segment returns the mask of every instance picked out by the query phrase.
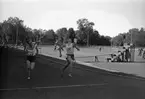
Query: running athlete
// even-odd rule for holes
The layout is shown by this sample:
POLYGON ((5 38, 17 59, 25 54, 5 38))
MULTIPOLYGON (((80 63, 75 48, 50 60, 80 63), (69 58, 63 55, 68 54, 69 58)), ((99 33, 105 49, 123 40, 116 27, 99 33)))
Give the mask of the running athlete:
POLYGON ((74 62, 75 64, 74 52, 74 48, 75 48, 79 51, 80 50, 76 45, 74 42, 73 44, 71 39, 68 39, 68 41, 63 47, 67 48, 66 49, 66 55, 67 55, 66 59, 67 63, 63 69, 62 70, 61 77, 63 77, 63 74, 66 68, 69 67, 70 67, 69 70, 69 76, 72 77, 72 69, 74 62))
POLYGON ((61 41, 57 40, 55 43, 54 48, 55 51, 57 49, 59 52, 59 57, 62 57, 62 55, 61 51, 63 51, 63 49, 61 41))
POLYGON ((28 78, 26 79, 31 79, 31 72, 34 68, 35 66, 36 54, 38 54, 37 44, 33 42, 30 40, 31 41, 27 41, 27 48, 26 46, 27 54, 27 61, 26 59, 28 73, 28 78))
POLYGON ((58 41, 57 39, 54 45, 54 49, 55 51, 58 45, 58 41))

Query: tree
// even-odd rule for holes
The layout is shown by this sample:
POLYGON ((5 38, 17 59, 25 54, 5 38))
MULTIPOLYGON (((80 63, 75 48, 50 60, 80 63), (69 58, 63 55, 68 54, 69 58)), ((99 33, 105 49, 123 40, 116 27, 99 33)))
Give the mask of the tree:
POLYGON ((11 32, 12 34, 10 27, 10 23, 7 22, 7 20, 4 20, 1 24, 0 28, 1 26, 1 31, 0 29, 1 33, 1 39, 3 44, 6 45, 7 45, 8 42, 11 36, 11 32))
POLYGON ((137 28, 131 28, 133 29, 128 29, 130 30, 126 33, 121 33, 115 37, 113 39, 113 44, 118 45, 120 45, 121 42, 130 44, 131 43, 132 43, 136 46, 145 46, 145 33, 144 28, 139 29, 137 28), (122 35, 122 39, 121 37, 122 35))
POLYGON ((99 45, 100 35, 98 31, 96 30, 94 30, 92 34, 90 36, 90 44, 93 45, 99 45))
POLYGON ((63 43, 64 42, 66 41, 67 37, 67 28, 61 28, 57 30, 56 33, 58 37, 58 40, 63 43))
POLYGON ((80 19, 77 21, 78 27, 79 30, 82 31, 83 34, 87 42, 87 46, 89 46, 89 41, 90 35, 93 31, 94 22, 93 24, 93 22, 89 22, 88 19, 84 18, 83 18, 81 19, 80 19))
POLYGON ((10 17, 2 23, 5 25, 3 25, 4 29, 4 33, 7 34, 9 35, 7 36, 10 36, 13 41, 14 39, 16 44, 17 44, 19 40, 18 35, 19 37, 19 27, 23 26, 23 20, 21 20, 17 17, 10 17))
POLYGON ((18 42, 19 38, 18 37, 20 32, 19 31, 19 27, 22 26, 23 26, 23 20, 22 20, 17 17, 9 17, 7 21, 7 22, 12 24, 16 29, 16 45, 18 42))
POLYGON ((47 31, 44 33, 43 41, 42 39, 43 43, 53 43, 54 45, 55 39, 55 32, 51 29, 47 31))
POLYGON ((86 42, 85 36, 84 36, 82 31, 78 30, 77 31, 76 29, 75 34, 78 41, 76 42, 81 45, 85 45, 87 41, 86 42))
POLYGON ((68 33, 67 35, 69 36, 66 36, 72 40, 73 43, 74 41, 75 36, 76 38, 75 33, 75 32, 73 28, 69 28, 68 33))

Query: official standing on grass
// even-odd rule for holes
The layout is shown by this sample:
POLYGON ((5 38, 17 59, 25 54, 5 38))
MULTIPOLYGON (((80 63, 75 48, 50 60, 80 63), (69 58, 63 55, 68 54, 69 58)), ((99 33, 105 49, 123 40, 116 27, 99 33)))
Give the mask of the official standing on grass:
POLYGON ((130 53, 129 48, 126 48, 125 53, 125 58, 126 62, 128 62, 130 58, 130 53))
POLYGON ((27 53, 27 57, 26 61, 27 65, 28 77, 27 79, 31 79, 31 72, 34 68, 35 66, 36 54, 38 54, 37 43, 33 42, 30 40, 28 42, 27 40, 27 45, 26 49, 27 53))
POLYGON ((67 42, 63 47, 67 48, 66 49, 66 57, 67 55, 66 59, 67 63, 64 68, 63 68, 61 73, 61 77, 63 77, 64 72, 68 66, 69 68, 69 76, 72 77, 72 69, 75 62, 74 53, 74 48, 75 48, 79 51, 80 50, 76 45, 76 43, 72 42, 73 41, 69 38, 67 42))
POLYGON ((143 50, 142 58, 145 59, 145 47, 143 50))
POLYGON ((142 56, 143 48, 139 48, 139 50, 138 48, 139 52, 138 56, 142 56))

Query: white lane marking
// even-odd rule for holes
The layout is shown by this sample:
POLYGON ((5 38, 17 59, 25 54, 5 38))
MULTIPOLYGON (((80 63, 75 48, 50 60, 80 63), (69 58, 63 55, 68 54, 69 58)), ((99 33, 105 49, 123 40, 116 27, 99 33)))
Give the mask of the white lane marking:
POLYGON ((88 87, 97 86, 101 86, 108 85, 108 83, 102 83, 98 84, 90 84, 76 85, 71 85, 57 86, 53 86, 43 87, 39 87, 25 88, 12 88, 4 89, 0 89, 0 91, 13 91, 22 90, 26 90, 39 89, 49 89, 62 88, 67 88, 80 87, 88 87))

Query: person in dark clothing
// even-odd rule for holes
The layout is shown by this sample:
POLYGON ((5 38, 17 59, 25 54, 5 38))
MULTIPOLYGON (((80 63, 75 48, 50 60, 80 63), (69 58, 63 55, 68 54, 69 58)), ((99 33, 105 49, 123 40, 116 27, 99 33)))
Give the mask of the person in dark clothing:
POLYGON ((31 41, 27 41, 26 52, 27 50, 27 59, 26 59, 28 74, 28 78, 26 79, 31 79, 30 75, 31 76, 30 74, 32 70, 33 70, 35 66, 36 54, 38 54, 37 43, 33 42, 30 40, 31 41))
POLYGON ((143 48, 139 48, 139 52, 138 56, 142 56, 143 48))
POLYGON ((129 49, 128 47, 125 51, 125 58, 126 62, 128 62, 130 57, 130 54, 129 49))

